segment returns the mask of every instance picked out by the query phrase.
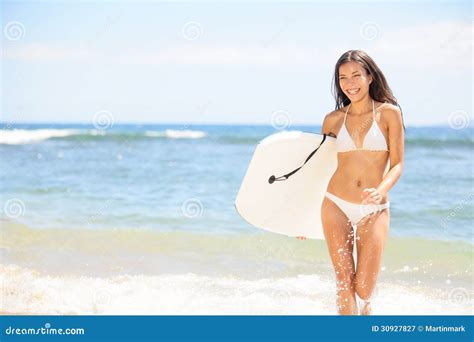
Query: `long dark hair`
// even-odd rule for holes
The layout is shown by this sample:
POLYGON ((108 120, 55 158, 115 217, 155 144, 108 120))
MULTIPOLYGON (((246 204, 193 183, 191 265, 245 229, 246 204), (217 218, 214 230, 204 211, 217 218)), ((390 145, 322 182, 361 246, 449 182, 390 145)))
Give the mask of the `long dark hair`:
POLYGON ((394 96, 382 72, 370 56, 362 50, 349 50, 342 55, 336 63, 332 87, 336 103, 335 109, 337 110, 345 106, 350 104, 350 99, 345 95, 340 86, 339 81, 339 67, 344 63, 352 61, 359 63, 373 79, 369 86, 369 94, 372 99, 379 102, 387 102, 397 106, 400 108, 402 115, 402 122, 404 130, 406 130, 403 121, 403 112, 401 107, 394 96))

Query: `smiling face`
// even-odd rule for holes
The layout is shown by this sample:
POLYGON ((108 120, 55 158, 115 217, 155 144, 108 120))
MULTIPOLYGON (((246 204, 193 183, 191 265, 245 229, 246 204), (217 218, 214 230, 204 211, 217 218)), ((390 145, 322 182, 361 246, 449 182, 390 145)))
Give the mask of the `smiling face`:
POLYGON ((341 88, 345 95, 349 98, 351 102, 356 102, 364 97, 368 94, 369 90, 369 86, 372 81, 372 76, 368 74, 363 66, 356 62, 351 61, 340 65, 339 70, 339 84, 341 88))

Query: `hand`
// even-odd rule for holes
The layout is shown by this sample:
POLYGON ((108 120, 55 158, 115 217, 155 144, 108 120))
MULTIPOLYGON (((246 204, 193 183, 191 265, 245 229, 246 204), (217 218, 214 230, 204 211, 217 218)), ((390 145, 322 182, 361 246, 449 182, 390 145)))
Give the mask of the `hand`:
POLYGON ((364 189, 361 196, 362 200, 362 204, 380 204, 384 195, 385 194, 381 192, 375 188, 368 188, 364 189))
POLYGON ((300 240, 304 240, 307 238, 302 236, 297 236, 296 238, 300 240))

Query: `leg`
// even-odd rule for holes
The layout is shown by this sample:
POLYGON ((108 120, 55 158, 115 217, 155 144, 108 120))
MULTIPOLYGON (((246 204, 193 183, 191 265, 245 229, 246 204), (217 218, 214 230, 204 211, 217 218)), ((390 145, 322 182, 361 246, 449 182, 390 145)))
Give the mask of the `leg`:
POLYGON ((321 214, 324 234, 330 256, 336 273, 337 289, 337 302, 339 314, 343 315, 350 314, 354 315, 358 314, 357 303, 355 297, 354 279, 355 277, 355 268, 353 256, 353 248, 352 227, 347 221, 347 217, 337 205, 325 196, 322 203, 321 214))
POLYGON ((371 314, 370 300, 376 285, 376 281, 379 273, 382 259, 382 255, 388 234, 390 218, 390 209, 387 208, 375 213, 369 217, 362 220, 358 224, 356 235, 357 252, 358 256, 357 261, 357 269, 355 281, 355 289, 358 296, 365 302, 361 309, 361 314, 371 314))

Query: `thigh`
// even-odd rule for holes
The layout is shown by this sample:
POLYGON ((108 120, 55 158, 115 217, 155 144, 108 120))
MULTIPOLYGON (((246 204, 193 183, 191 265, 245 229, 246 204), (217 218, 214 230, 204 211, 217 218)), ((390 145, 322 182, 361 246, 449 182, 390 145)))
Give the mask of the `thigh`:
POLYGON ((347 217, 337 205, 329 199, 325 197, 322 204, 321 211, 321 216, 324 234, 328 249, 336 274, 339 279, 346 279, 354 277, 355 273, 355 268, 353 256, 353 232, 352 227, 347 221, 347 217))
POLYGON ((389 230, 390 216, 390 207, 363 219, 358 225, 356 234, 357 260, 357 267, 356 280, 358 287, 365 287, 369 293, 374 289, 376 280, 381 266, 382 256, 389 230))

